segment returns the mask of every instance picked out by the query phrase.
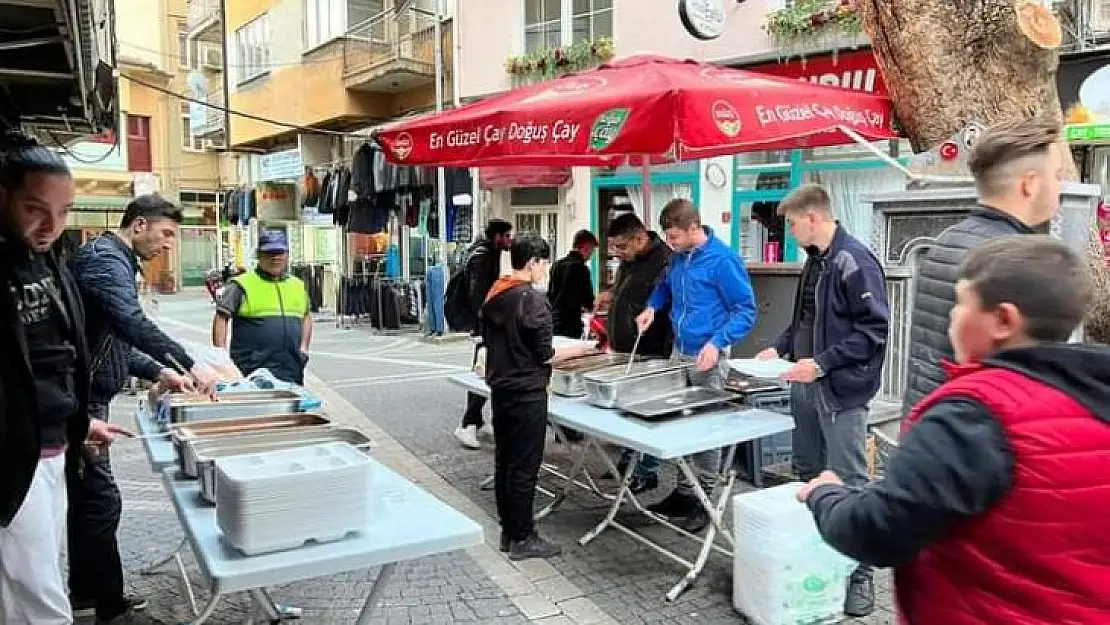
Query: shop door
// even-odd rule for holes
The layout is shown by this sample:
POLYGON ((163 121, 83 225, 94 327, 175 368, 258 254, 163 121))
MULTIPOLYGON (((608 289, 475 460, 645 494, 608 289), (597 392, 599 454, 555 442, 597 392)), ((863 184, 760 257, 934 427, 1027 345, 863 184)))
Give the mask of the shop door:
POLYGON ((559 210, 555 206, 545 208, 531 208, 527 210, 515 210, 514 234, 530 231, 537 233, 548 242, 554 255, 558 255, 562 251, 559 245, 558 235, 559 231, 559 210))

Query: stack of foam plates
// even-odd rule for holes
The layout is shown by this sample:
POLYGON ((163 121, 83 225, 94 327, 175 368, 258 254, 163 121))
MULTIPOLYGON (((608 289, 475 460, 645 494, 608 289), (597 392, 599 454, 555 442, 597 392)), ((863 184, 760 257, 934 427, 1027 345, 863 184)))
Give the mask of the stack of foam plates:
POLYGON ((371 470, 368 458, 347 442, 338 442, 223 458, 216 461, 217 484, 216 497, 217 524, 229 544, 249 556, 299 547, 308 541, 325 542, 337 540, 368 526, 371 470))

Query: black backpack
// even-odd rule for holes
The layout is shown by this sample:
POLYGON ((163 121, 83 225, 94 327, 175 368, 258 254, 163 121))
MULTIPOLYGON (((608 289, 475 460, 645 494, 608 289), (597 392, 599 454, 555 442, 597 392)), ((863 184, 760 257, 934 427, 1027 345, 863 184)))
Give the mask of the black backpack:
POLYGON ((472 332, 477 324, 479 311, 471 310, 470 293, 471 278, 469 269, 471 257, 476 253, 485 253, 480 247, 474 246, 461 265, 458 272, 450 278, 446 287, 444 306, 444 314, 446 323, 453 331, 472 332))

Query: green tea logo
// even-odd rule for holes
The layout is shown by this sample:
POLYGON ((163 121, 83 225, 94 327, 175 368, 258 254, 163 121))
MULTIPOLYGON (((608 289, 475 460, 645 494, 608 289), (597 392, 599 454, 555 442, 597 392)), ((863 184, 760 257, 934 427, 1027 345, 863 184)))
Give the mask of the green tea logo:
POLYGON ((820 577, 811 575, 805 578, 802 585, 804 590, 809 593, 819 593, 824 591, 827 585, 826 581, 820 577))
POLYGON ((589 148, 593 151, 601 151, 609 147, 614 141, 622 129, 630 114, 630 108, 616 108, 603 112, 594 122, 591 128, 589 139, 589 148))

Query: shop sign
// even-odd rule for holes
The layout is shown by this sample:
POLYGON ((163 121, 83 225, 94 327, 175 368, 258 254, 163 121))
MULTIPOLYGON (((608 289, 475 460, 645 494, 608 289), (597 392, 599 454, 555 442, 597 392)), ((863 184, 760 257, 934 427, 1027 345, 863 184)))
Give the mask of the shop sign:
POLYGON ((793 59, 785 62, 776 62, 744 67, 743 69, 782 77, 795 78, 816 84, 840 87, 885 96, 888 92, 875 58, 870 49, 793 59))
POLYGON ((259 159, 259 181, 290 180, 299 179, 303 174, 303 163, 299 148, 262 155, 259 159))
POLYGON ((727 21, 724 8, 724 0, 680 0, 678 7, 681 22, 689 34, 700 40, 711 40, 719 38, 724 32, 727 21))
POLYGON ((1079 142, 1098 142, 1110 140, 1110 57, 1104 54, 1093 57, 1061 59, 1057 74, 1057 85, 1061 106, 1065 113, 1067 140, 1079 142))

